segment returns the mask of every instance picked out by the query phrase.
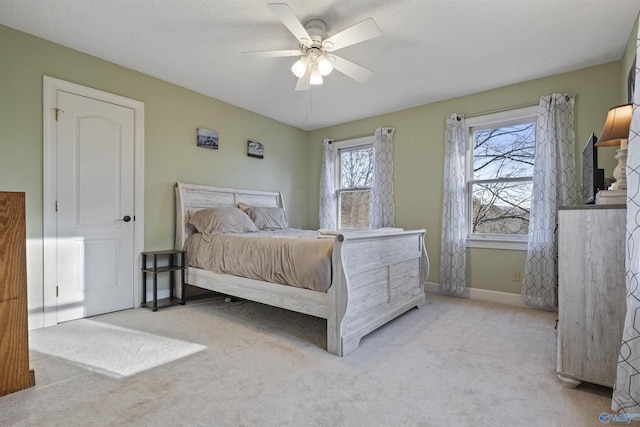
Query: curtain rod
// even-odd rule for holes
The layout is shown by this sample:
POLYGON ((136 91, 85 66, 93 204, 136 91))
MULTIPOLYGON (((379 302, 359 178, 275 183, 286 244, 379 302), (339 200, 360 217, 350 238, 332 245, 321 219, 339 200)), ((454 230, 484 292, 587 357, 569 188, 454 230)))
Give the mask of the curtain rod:
POLYGON ((374 133, 369 133, 365 134, 362 134, 354 136, 346 137, 338 139, 333 139, 333 143, 338 142, 355 139, 366 137, 374 136, 374 133))
POLYGON ((539 105, 539 102, 533 102, 535 103, 531 103, 514 106, 496 109, 489 111, 471 114, 469 115, 463 115, 464 118, 470 118, 475 117, 496 113, 508 111, 521 108, 531 107, 539 105))

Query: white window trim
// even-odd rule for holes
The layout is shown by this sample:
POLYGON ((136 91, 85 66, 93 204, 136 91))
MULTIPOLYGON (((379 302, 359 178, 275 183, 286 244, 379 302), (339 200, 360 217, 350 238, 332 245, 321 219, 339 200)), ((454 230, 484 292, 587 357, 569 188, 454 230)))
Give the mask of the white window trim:
MULTIPOLYGON (((334 141, 335 146, 334 150, 335 160, 335 174, 334 179, 337 198, 336 209, 336 219, 337 225, 340 225, 340 212, 339 193, 341 189, 340 180, 340 169, 341 171, 340 157, 339 153, 341 149, 345 149, 369 146, 373 147, 374 139, 374 135, 368 135, 368 136, 346 139, 338 141, 334 141)), ((350 230, 345 228, 341 228, 337 226, 338 230, 350 230)))
MULTIPOLYGON (((465 119, 465 131, 467 136, 466 165, 466 171, 465 178, 467 189, 466 203, 467 211, 467 222, 471 225, 472 209, 472 204, 469 192, 469 180, 473 173, 473 143, 471 131, 472 128, 496 125, 508 125, 510 121, 518 121, 531 118, 535 121, 537 120, 538 108, 537 104, 532 106, 516 108, 508 110, 471 117, 465 119)), ((467 233, 466 246, 470 248, 502 249, 507 250, 527 250, 527 235, 508 235, 472 234, 468 228, 467 233)))
POLYGON ((339 140, 334 142, 336 149, 336 156, 337 154, 337 150, 342 149, 355 147, 360 146, 373 145, 373 134, 368 136, 360 137, 356 138, 339 140))
POLYGON ((466 241, 466 247, 471 248, 498 249, 526 251, 528 246, 527 239, 527 235, 522 235, 523 239, 508 238, 504 238, 504 236, 496 235, 491 236, 480 236, 468 237, 466 241))

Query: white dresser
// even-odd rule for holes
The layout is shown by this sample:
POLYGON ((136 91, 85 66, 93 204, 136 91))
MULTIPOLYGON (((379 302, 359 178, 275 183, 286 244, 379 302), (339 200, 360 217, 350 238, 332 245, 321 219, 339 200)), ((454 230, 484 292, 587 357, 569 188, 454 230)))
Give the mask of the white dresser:
POLYGON ((610 387, 614 384, 626 309, 625 302, 625 255, 626 205, 581 205, 561 208, 559 212, 558 239, 559 310, 558 337, 557 373, 564 386, 574 388, 583 381, 610 387))

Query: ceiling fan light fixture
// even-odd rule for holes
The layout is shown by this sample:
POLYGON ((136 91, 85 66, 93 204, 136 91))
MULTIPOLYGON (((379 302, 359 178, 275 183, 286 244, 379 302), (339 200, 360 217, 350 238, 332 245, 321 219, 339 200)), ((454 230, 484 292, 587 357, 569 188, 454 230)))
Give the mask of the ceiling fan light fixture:
POLYGON ((301 56, 291 67, 291 71, 298 79, 296 86, 297 91, 309 90, 312 85, 323 85, 323 76, 329 75, 335 67, 339 72, 357 81, 363 83, 374 74, 371 71, 333 54, 334 51, 381 36, 382 33, 373 18, 367 18, 329 37, 326 31, 327 27, 326 23, 319 19, 312 19, 303 24, 296 16, 292 9, 285 3, 278 3, 269 1, 267 5, 283 24, 295 37, 298 41, 298 50, 286 50, 243 52, 244 56, 248 58, 272 58, 301 56))
POLYGON ((322 76, 320 72, 317 67, 313 67, 313 68, 310 74, 310 84, 313 85, 321 85, 323 82, 322 76))
POLYGON ((303 77, 306 72, 307 68, 307 61, 305 57, 302 57, 292 65, 291 70, 294 75, 299 78, 303 77))
POLYGON ((331 62, 325 55, 321 55, 317 60, 318 69, 319 73, 323 76, 325 76, 329 75, 332 71, 333 70, 333 66, 331 62))

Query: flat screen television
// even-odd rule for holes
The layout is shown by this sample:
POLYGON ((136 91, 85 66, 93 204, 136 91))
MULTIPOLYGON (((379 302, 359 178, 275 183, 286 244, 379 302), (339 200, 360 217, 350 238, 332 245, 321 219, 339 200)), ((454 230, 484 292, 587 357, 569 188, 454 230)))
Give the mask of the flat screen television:
POLYGON ((583 150, 582 155, 582 201, 586 204, 595 204, 597 191, 604 190, 604 169, 598 168, 597 148, 595 145, 597 141, 596 135, 592 133, 583 150))

